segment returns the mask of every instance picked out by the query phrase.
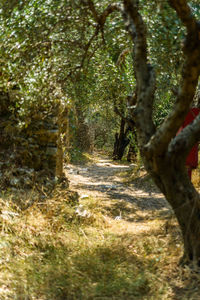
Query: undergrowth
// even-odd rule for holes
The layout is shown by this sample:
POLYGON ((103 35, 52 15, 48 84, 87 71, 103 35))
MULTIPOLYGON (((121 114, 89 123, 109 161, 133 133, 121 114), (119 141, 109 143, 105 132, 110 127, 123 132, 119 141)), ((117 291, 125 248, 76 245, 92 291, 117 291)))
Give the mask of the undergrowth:
POLYGON ((70 157, 68 159, 71 163, 75 164, 79 164, 81 163, 83 165, 91 161, 92 160, 90 154, 86 152, 84 152, 78 149, 73 149, 70 154, 70 157))
MULTIPOLYGON (((195 278, 196 284, 194 288, 194 274, 190 273, 189 269, 182 269, 178 267, 178 261, 182 253, 180 234, 177 228, 177 224, 173 218, 169 220, 166 228, 166 220, 155 218, 148 221, 148 225, 121 220, 117 220, 106 214, 103 202, 92 198, 84 199, 78 204, 70 204, 70 194, 64 196, 59 193, 54 193, 51 197, 44 200, 35 201, 33 205, 24 211, 20 210, 10 201, 8 196, 0 199, 0 228, 1 232, 0 243, 0 299, 35 300, 70 300, 79 299, 83 300, 90 299, 128 299, 160 300, 167 299, 198 299, 198 285, 200 278, 197 274, 195 278), (88 214, 84 217, 76 213, 80 203, 88 214)), ((127 209, 127 215, 131 204, 126 203, 127 209)))

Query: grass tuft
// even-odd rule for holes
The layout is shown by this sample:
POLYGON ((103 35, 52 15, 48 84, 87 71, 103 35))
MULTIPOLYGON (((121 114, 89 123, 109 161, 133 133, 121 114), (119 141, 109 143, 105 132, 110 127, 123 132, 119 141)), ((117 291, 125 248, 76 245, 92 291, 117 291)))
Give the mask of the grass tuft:
POLYGON ((66 193, 55 192, 51 198, 36 202, 30 207, 23 211, 18 209, 8 197, 0 198, 0 228, 1 232, 0 243, 0 299, 39 300, 60 300, 117 299, 159 300, 168 299, 198 299, 199 293, 199 275, 190 273, 188 269, 179 268, 178 262, 182 252, 181 239, 176 222, 172 217, 167 224, 165 219, 155 218, 146 222, 133 222, 127 217, 131 209, 123 210, 123 220, 114 220, 111 214, 107 214, 102 201, 92 198, 82 199, 79 204, 69 200, 74 195, 66 193), (89 214, 89 218, 77 215, 76 210, 80 203, 89 214), (184 298, 186 294, 189 298, 184 298))

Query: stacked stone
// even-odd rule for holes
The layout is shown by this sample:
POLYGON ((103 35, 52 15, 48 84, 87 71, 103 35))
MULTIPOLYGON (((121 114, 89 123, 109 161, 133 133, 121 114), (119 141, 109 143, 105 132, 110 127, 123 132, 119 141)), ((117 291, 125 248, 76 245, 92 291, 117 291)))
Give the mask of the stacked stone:
POLYGON ((6 188, 10 186, 17 188, 22 185, 25 187, 31 187, 33 181, 38 180, 38 174, 42 182, 42 178, 52 178, 52 181, 56 177, 60 178, 63 177, 63 154, 66 140, 68 121, 67 110, 64 104, 58 103, 53 106, 50 113, 40 112, 34 116, 31 116, 27 127, 20 129, 18 125, 19 120, 15 112, 15 108, 12 109, 12 102, 10 99, 10 94, 1 92, 0 97, 0 179, 1 186, 6 188))

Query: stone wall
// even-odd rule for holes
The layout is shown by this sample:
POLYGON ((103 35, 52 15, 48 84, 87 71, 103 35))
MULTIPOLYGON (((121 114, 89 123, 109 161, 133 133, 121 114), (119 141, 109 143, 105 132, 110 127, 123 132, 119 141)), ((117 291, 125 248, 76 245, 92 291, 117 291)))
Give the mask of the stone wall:
POLYGON ((19 117, 15 108, 13 97, 13 95, 2 92, 0 94, 0 152, 1 182, 5 188, 10 185, 18 187, 19 183, 20 173, 25 177, 30 178, 25 181, 29 182, 34 179, 36 172, 44 177, 54 178, 56 177, 61 178, 63 175, 63 154, 67 136, 68 110, 63 104, 58 103, 52 107, 51 111, 47 113, 41 111, 33 116, 29 116, 30 120, 27 122, 28 126, 22 127, 19 126, 19 117))

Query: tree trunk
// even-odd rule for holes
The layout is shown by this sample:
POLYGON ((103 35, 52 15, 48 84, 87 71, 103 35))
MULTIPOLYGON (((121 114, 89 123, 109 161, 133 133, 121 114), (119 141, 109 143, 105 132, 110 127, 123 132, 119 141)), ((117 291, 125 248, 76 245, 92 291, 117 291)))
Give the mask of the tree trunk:
POLYGON ((186 159, 191 149, 200 139, 200 116, 195 119, 192 124, 187 126, 177 135, 178 130, 182 124, 191 107, 200 74, 200 34, 199 23, 194 16, 192 11, 186 0, 168 0, 170 6, 174 9, 186 28, 187 32, 183 48, 184 56, 184 65, 182 71, 180 83, 175 104, 170 113, 159 128, 155 128, 153 121, 153 114, 156 83, 155 74, 152 66, 148 63, 147 42, 147 29, 139 12, 139 1, 129 0, 123 0, 124 6, 124 17, 126 26, 132 38, 134 45, 133 56, 133 60, 136 83, 136 89, 137 101, 136 105, 130 107, 130 114, 135 122, 137 130, 138 143, 141 155, 143 159, 145 167, 172 207, 176 216, 182 232, 184 247, 184 251, 183 262, 190 262, 200 266, 200 196, 192 184, 188 175, 186 167, 186 159))
POLYGON ((125 128, 126 124, 125 120, 122 118, 121 117, 120 131, 119 135, 117 132, 115 135, 115 139, 113 155, 113 159, 116 160, 121 160, 124 154, 124 152, 126 148, 130 141, 127 137, 128 130, 125 128))
POLYGON ((145 160, 146 165, 155 182, 165 196, 167 200, 170 204, 175 214, 181 229, 183 239, 184 249, 184 255, 182 261, 184 263, 192 262, 196 265, 200 266, 200 200, 200 196, 192 184, 188 175, 187 170, 178 158, 175 163, 172 157, 166 159, 162 157, 163 158, 153 157, 154 162, 152 165, 152 160, 145 160), (183 167, 180 168, 180 162, 183 167))

